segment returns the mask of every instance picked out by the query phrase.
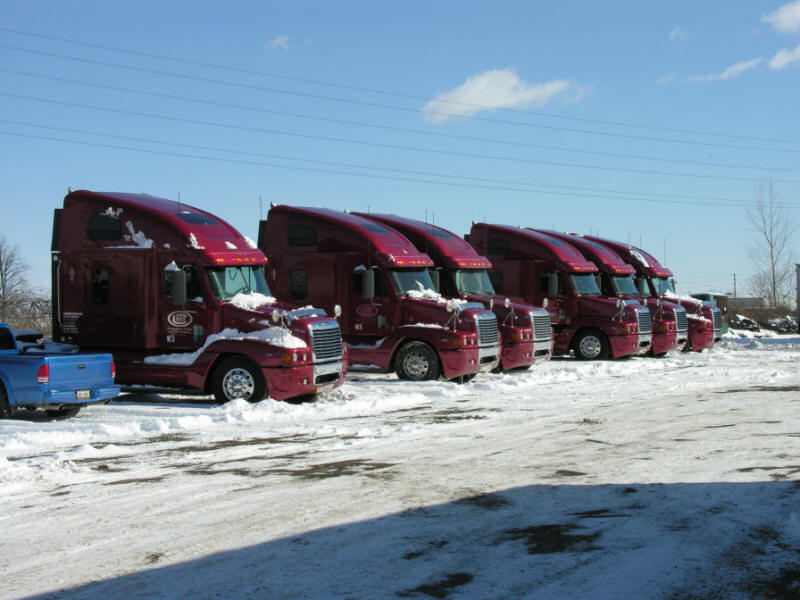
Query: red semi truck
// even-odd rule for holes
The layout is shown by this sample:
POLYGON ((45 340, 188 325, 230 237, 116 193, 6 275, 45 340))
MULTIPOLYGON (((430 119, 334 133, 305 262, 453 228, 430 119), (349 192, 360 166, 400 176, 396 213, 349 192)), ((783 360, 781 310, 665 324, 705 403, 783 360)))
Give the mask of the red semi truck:
POLYGON ((327 209, 283 206, 272 206, 266 220, 260 223, 258 245, 269 258, 268 279, 277 297, 290 301, 309 302, 325 307, 340 304, 343 308, 340 320, 343 336, 349 347, 350 367, 355 370, 395 371, 401 379, 422 380, 442 377, 463 382, 480 371, 495 369, 500 359, 498 326, 495 316, 480 304, 444 298, 436 292, 428 270, 434 264, 427 255, 418 251, 408 239, 389 227, 359 216, 327 209))
POLYGON ((434 262, 434 282, 445 297, 457 297, 482 304, 494 312, 500 326, 502 347, 500 369, 506 370, 527 368, 531 365, 549 359, 552 351, 552 333, 549 314, 545 309, 520 303, 506 303, 506 298, 495 294, 486 270, 492 265, 485 257, 481 256, 464 240, 450 231, 421 221, 408 219, 394 215, 353 213, 385 224, 400 232, 412 242, 418 250, 427 253, 434 262))
POLYGON ((596 237, 587 238, 602 244, 612 249, 636 269, 639 289, 643 293, 653 297, 679 304, 687 311, 688 321, 688 339, 683 349, 688 351, 693 350, 698 352, 710 347, 721 338, 722 325, 721 314, 718 308, 708 305, 694 298, 678 296, 674 288, 672 271, 660 264, 655 257, 639 248, 626 244, 596 237))
POLYGON ((554 332, 554 353, 566 354, 573 350, 578 358, 586 360, 623 357, 647 352, 651 343, 651 318, 649 310, 634 300, 611 299, 603 297, 594 277, 599 269, 572 246, 554 237, 523 228, 477 223, 472 226, 468 242, 481 254, 487 256, 493 265, 490 276, 497 292, 534 305, 544 305, 550 313, 554 332))
POLYGON ((267 259, 255 244, 218 217, 188 205, 148 195, 75 191, 65 196, 63 208, 55 210, 52 251, 53 339, 89 349, 112 352, 117 366, 117 382, 124 385, 143 385, 213 393, 219 402, 240 398, 255 402, 268 395, 277 400, 310 395, 341 384, 347 371, 339 324, 319 308, 297 309, 272 297, 263 272, 267 259))
POLYGON ((626 262, 616 253, 608 247, 579 235, 552 231, 536 230, 542 233, 556 237, 568 243, 580 251, 586 259, 595 263, 599 269, 601 290, 606 297, 620 297, 627 300, 642 298, 652 315, 652 343, 650 352, 655 356, 664 356, 668 351, 683 347, 687 340, 687 311, 680 305, 644 294, 637 287, 635 277, 635 268, 626 262))

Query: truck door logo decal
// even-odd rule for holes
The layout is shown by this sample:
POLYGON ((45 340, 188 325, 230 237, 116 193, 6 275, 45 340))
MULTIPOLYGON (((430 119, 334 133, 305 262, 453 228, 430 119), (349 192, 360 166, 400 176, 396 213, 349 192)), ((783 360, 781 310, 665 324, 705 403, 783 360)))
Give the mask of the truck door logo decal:
POLYGON ((358 317, 365 318, 371 318, 377 316, 379 311, 377 306, 370 304, 360 304, 356 309, 356 313, 358 317))
POLYGON ((193 319, 192 315, 188 312, 184 311, 174 311, 167 316, 168 323, 174 327, 187 327, 192 324, 193 319))

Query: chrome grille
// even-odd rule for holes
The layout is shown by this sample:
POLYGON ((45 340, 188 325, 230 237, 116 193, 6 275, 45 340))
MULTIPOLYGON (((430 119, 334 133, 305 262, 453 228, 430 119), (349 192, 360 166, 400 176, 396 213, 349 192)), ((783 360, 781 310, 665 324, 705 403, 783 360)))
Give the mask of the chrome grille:
POLYGON ((637 317, 639 330, 639 334, 644 334, 651 333, 651 317, 649 309, 645 308, 637 308, 637 317))
POLYGON ((722 328, 722 321, 721 312, 717 307, 712 308, 714 330, 715 334, 721 332, 722 328))
POLYGON ((323 322, 317 322, 310 325, 311 343, 314 361, 324 361, 334 359, 340 359, 342 355, 342 339, 339 325, 334 321, 327 321, 323 322))
POLYGON ((676 327, 677 331, 685 333, 688 329, 688 321, 686 311, 683 307, 677 306, 675 307, 676 327))
POLYGON ((545 311, 538 312, 531 312, 531 318, 534 335, 534 341, 546 341, 551 339, 551 326, 549 313, 545 311))
POLYGON ((499 340, 499 335, 497 325, 497 321, 495 315, 487 312, 488 313, 478 314, 475 318, 479 344, 480 346, 497 345, 499 340))

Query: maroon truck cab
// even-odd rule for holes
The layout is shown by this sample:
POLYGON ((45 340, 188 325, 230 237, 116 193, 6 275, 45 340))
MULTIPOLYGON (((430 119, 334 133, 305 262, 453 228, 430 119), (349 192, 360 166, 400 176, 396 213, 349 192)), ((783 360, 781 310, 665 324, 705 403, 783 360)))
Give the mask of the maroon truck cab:
POLYGON ((433 264, 430 258, 416 249, 410 241, 392 228, 356 215, 324 209, 275 206, 269 212, 268 219, 260 224, 258 245, 269 258, 268 279, 277 297, 288 301, 310 303, 323 307, 342 306, 340 321, 343 336, 349 347, 350 367, 355 370, 395 371, 401 378, 415 380, 434 379, 441 375, 448 379, 467 380, 480 371, 495 369, 499 361, 499 337, 496 318, 480 304, 444 298, 436 292, 428 270, 433 264))
POLYGON ((624 261, 621 257, 608 247, 579 235, 539 230, 540 232, 560 239, 570 244, 582 253, 586 259, 592 261, 598 266, 600 274, 600 288, 605 297, 619 297, 626 300, 641 299, 650 311, 652 318, 652 342, 650 353, 656 356, 664 356, 668 351, 683 347, 687 339, 687 322, 686 311, 680 305, 641 293, 636 284, 634 267, 624 261))
POLYGON ((492 265, 485 257, 481 256, 463 239, 449 231, 424 222, 386 214, 373 214, 353 213, 387 225, 400 232, 412 242, 418 250, 429 255, 434 263, 434 281, 443 295, 481 303, 496 315, 500 329, 502 349, 500 368, 504 370, 527 368, 531 365, 549 359, 552 351, 552 331, 548 312, 542 308, 520 303, 506 302, 507 298, 496 295, 486 272, 492 265))
POLYGON ((297 309, 272 297, 263 272, 268 260, 255 244, 218 217, 187 205, 149 195, 76 191, 65 196, 63 208, 55 211, 53 242, 53 338, 89 349, 111 352, 117 362, 117 383, 212 392, 220 402, 237 398, 258 401, 267 395, 279 399, 310 395, 341 384, 346 373, 345 351, 338 323, 320 309, 297 309))
POLYGON ((639 289, 650 296, 678 304, 686 310, 688 321, 688 337, 682 349, 698 351, 712 347, 715 341, 721 338, 721 313, 718 308, 687 296, 680 296, 675 292, 672 271, 659 263, 655 257, 643 250, 627 244, 599 238, 587 238, 610 248, 636 269, 639 289))
POLYGON ((585 359, 617 358, 647 351, 651 342, 649 310, 636 301, 604 298, 596 282, 597 266, 584 258, 577 249, 557 238, 528 229, 479 223, 472 226, 468 241, 479 253, 488 257, 493 265, 490 275, 496 291, 517 300, 544 307, 549 311, 554 331, 554 353, 566 354, 573 350, 578 358, 585 359))

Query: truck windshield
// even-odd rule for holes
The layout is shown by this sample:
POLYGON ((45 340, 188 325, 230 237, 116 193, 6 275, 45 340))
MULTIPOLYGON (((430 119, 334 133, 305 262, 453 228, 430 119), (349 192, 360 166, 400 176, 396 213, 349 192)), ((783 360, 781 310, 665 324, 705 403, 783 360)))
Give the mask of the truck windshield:
POLYGON ((262 268, 253 266, 232 266, 230 267, 209 267, 205 268, 215 298, 220 301, 227 301, 240 292, 246 294, 255 292, 271 297, 271 293, 266 282, 262 268))
POLYGON ((456 285, 459 293, 466 294, 471 294, 481 296, 494 296, 495 292, 485 269, 479 270, 456 270, 455 275, 456 285))
POLYGON ((599 288, 594 274, 584 274, 578 275, 572 274, 570 277, 576 294, 580 295, 597 296, 601 295, 601 292, 599 288))
POLYGON ((617 296, 639 296, 640 294, 631 275, 617 275, 615 276, 611 276, 612 285, 617 296))
POLYGON ((653 277, 651 280, 655 289, 657 296, 676 295, 674 288, 670 279, 665 277, 653 277))
POLYGON ((435 287, 427 269, 393 269, 389 271, 394 288, 397 294, 401 296, 406 296, 409 291, 420 291, 420 284, 424 289, 435 290, 435 287))

